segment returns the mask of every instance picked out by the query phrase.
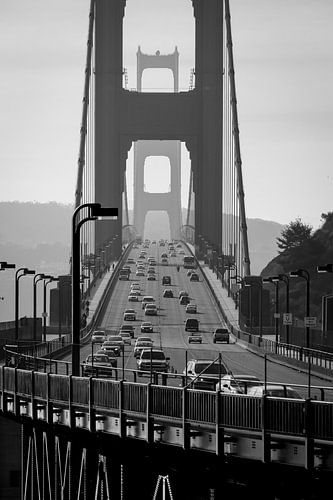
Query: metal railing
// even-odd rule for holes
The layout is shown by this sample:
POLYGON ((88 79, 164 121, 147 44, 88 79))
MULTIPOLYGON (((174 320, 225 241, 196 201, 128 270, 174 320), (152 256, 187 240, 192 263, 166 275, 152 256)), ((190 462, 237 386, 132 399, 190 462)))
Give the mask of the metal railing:
POLYGON ((286 436, 303 437, 310 434, 312 439, 318 439, 333 443, 333 403, 310 400, 301 400, 267 397, 253 397, 239 394, 227 395, 220 392, 201 391, 187 388, 160 386, 102 379, 74 377, 56 374, 46 374, 6 367, 2 367, 0 373, 1 409, 3 413, 10 412, 8 401, 25 399, 33 404, 43 403, 48 407, 60 407, 71 412, 80 409, 87 412, 94 410, 107 414, 112 413, 127 415, 136 414, 144 419, 148 417, 166 419, 180 427, 180 422, 187 422, 196 425, 217 425, 225 428, 267 432, 286 436))

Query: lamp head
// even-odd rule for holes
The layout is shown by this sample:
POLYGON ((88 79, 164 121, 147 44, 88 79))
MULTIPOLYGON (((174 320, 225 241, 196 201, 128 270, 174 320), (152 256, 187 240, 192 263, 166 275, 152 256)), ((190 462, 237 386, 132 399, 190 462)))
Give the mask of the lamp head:
POLYGON ((333 271, 333 264, 327 264, 323 266, 318 265, 317 268, 317 273, 332 273, 333 271))

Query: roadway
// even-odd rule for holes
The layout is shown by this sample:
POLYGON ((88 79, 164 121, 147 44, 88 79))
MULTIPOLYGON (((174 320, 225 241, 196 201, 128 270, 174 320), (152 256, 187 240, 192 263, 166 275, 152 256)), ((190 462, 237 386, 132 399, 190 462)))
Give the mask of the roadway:
MULTIPOLYGON (((140 336, 140 326, 143 321, 152 321, 155 331, 149 335, 153 338, 155 347, 161 347, 170 359, 170 365, 175 372, 182 373, 186 365, 186 359, 206 359, 215 360, 221 352, 223 361, 234 374, 249 374, 257 376, 260 380, 264 380, 264 358, 249 351, 232 338, 230 344, 214 344, 212 340, 212 333, 217 326, 224 326, 223 320, 200 270, 197 271, 200 277, 200 282, 191 282, 187 274, 187 270, 182 267, 182 262, 184 255, 180 254, 181 249, 176 247, 177 257, 169 257, 169 265, 161 265, 161 253, 169 253, 167 246, 159 246, 158 242, 146 248, 147 254, 144 262, 147 269, 147 256, 153 256, 156 260, 156 281, 148 281, 146 271, 144 276, 140 277, 136 276, 136 265, 131 265, 131 273, 129 281, 117 281, 115 288, 102 320, 98 328, 111 330, 117 332, 123 323, 123 313, 126 308, 132 308, 137 312, 137 321, 131 322, 135 327, 135 337, 140 336), (202 337, 202 344, 188 344, 188 334, 184 327, 187 317, 196 317, 200 323, 200 333, 202 337), (145 316, 142 307, 141 300, 144 295, 154 295, 158 309, 158 316, 145 316), (192 302, 196 303, 198 308, 197 314, 187 314, 184 306, 179 304, 178 296, 180 289, 188 292, 192 302), (132 282, 140 283, 141 295, 138 302, 128 302, 129 289, 132 282), (162 297, 164 288, 171 288, 174 293, 174 298, 166 298, 162 297), (171 286, 162 285, 162 278, 165 274, 171 276, 171 286), (180 270, 176 271, 179 264, 180 270)), ((308 375, 274 362, 267 361, 267 381, 303 385, 304 389, 297 388, 304 397, 307 393, 308 375)), ((131 346, 125 346, 124 369, 129 370, 136 369, 136 361, 133 354, 134 339, 131 346)), ((311 385, 332 387, 332 391, 327 391, 324 399, 333 400, 333 383, 312 374, 311 379, 311 385)), ((81 350, 81 363, 92 351, 92 345, 86 345, 81 350)), ((129 257, 137 261, 143 245, 138 248, 131 250, 129 257)), ((318 390, 312 390, 312 397, 320 397, 318 390)), ((131 373, 126 371, 126 379, 133 380, 131 373)), ((118 367, 122 367, 122 361, 120 357, 118 367)), ((179 381, 173 381, 174 385, 179 385, 179 381)), ((99 347, 95 344, 94 348, 95 352, 99 347)), ((145 377, 138 381, 146 382, 145 377)))

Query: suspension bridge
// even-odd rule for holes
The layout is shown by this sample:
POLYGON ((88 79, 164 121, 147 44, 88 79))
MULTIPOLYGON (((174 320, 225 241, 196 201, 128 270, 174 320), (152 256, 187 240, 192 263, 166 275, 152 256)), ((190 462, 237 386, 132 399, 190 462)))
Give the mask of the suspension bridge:
POLYGON ((20 426, 20 495, 22 499, 111 499, 154 498, 196 499, 221 498, 246 484, 242 499, 251 492, 258 498, 275 498, 280 489, 286 499, 294 483, 294 498, 307 498, 328 482, 333 468, 332 390, 333 356, 309 348, 293 346, 257 331, 240 327, 239 315, 249 316, 249 307, 255 309, 255 294, 241 293, 241 285, 259 282, 251 274, 247 232, 229 0, 192 1, 195 21, 195 68, 190 72, 188 91, 179 91, 179 50, 164 55, 155 47, 149 55, 137 49, 137 89, 128 89, 128 71, 123 64, 123 22, 126 0, 91 0, 72 234, 71 283, 58 281, 58 313, 60 317, 60 301, 72 299, 72 331, 56 340, 28 346, 6 346, 6 362, 0 370, 1 415, 20 426), (130 347, 124 347, 115 367, 94 376, 84 377, 88 356, 97 350, 91 339, 96 329, 115 335, 123 323, 125 309, 134 309, 134 337, 140 336, 141 322, 147 321, 140 300, 128 304, 131 284, 138 282, 142 295, 154 296, 158 313, 152 319, 154 346, 167 354, 168 373, 150 370, 141 372, 130 347), (215 388, 208 390, 192 385, 204 377, 199 372, 193 381, 187 367, 190 360, 208 360, 208 365, 216 366, 219 384, 226 365, 229 373, 251 374, 266 387, 275 380, 285 392, 291 384, 299 391, 299 398, 227 394, 215 388), (164 194, 145 190, 145 160, 162 155, 170 160, 170 187, 164 194), (145 242, 144 229, 148 212, 161 211, 168 213, 173 251, 165 241, 145 242), (168 68, 173 74, 174 92, 142 92, 142 73, 148 68, 168 68), (183 324, 189 316, 177 297, 185 289, 197 307, 201 345, 191 345, 183 324), (181 213, 181 145, 185 145, 191 161, 186 216, 181 213), (134 148, 134 210, 130 216, 126 173, 128 153, 134 148), (148 279, 147 263, 140 275, 135 267, 143 251, 155 261, 154 279, 148 279), (214 344, 212 332, 222 324, 230 333, 230 344, 214 344), (183 264, 183 256, 193 256, 199 281, 192 280, 183 264), (162 276, 170 276, 173 298, 165 298, 162 276), (126 264, 130 270, 129 280, 118 280, 119 272, 126 264), (83 274, 88 273, 89 283, 81 283, 83 274))

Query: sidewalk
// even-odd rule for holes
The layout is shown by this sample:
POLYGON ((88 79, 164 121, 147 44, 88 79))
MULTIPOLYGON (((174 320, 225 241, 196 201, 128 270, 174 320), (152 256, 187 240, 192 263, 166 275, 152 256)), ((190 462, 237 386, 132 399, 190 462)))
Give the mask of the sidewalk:
POLYGON ((101 298, 113 273, 116 268, 117 261, 111 263, 109 271, 106 271, 104 275, 96 281, 90 292, 90 298, 89 296, 85 299, 89 301, 89 313, 87 317, 87 326, 91 322, 95 312, 97 308, 101 298), (112 268, 114 264, 114 269, 112 268))
MULTIPOLYGON (((200 261, 200 265, 203 272, 208 280, 213 290, 215 295, 230 323, 234 328, 238 330, 240 329, 238 319, 238 311, 235 307, 235 304, 231 297, 229 297, 226 289, 222 287, 222 285, 212 270, 202 261, 200 261)), ((247 342, 236 337, 235 338, 236 342, 241 346, 247 350, 258 356, 263 357, 266 355, 270 361, 304 373, 308 373, 308 366, 304 366, 292 364, 291 359, 287 357, 278 357, 272 353, 258 347, 253 346, 247 342)), ((318 377, 331 382, 333 381, 333 375, 318 370, 319 366, 312 365, 311 372, 318 377)), ((263 338, 271 339, 271 335, 263 336, 263 338)), ((308 364, 306 359, 306 365, 308 364)))

